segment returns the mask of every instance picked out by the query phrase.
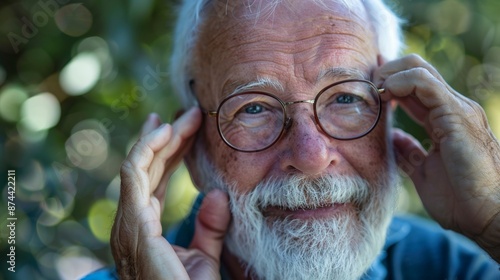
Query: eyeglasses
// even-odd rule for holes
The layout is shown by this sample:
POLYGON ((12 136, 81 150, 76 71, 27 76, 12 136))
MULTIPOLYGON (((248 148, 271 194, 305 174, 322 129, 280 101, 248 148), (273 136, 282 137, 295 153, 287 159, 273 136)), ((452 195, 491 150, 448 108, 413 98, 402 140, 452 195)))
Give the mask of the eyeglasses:
POLYGON ((226 144, 237 151, 246 152, 257 152, 268 148, 278 141, 285 132, 292 124, 292 118, 288 117, 287 107, 294 104, 303 103, 313 104, 315 120, 323 132, 333 138, 341 140, 350 140, 362 137, 369 133, 377 124, 381 114, 381 100, 380 95, 385 89, 378 89, 374 84, 366 80, 350 79, 334 83, 321 90, 314 99, 297 101, 285 102, 270 93, 262 92, 244 92, 228 96, 221 102, 216 111, 207 111, 202 109, 204 113, 217 118, 217 125, 220 136, 226 144))

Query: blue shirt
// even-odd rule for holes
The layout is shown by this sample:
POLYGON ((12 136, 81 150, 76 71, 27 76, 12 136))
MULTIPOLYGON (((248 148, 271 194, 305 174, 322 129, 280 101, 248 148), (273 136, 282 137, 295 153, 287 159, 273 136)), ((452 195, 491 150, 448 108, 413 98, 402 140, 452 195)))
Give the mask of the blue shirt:
MULTIPOLYGON (((454 232, 444 230, 436 223, 413 216, 406 216, 402 217, 394 217, 388 229, 386 241, 383 250, 361 280, 396 279, 410 280, 415 279, 482 279, 500 279, 500 266, 472 241, 454 232)), ((195 202, 191 212, 185 220, 167 234, 167 238, 171 243, 184 247, 188 247, 194 234, 194 222, 203 197, 199 196, 195 202)), ((105 268, 90 274, 82 279, 89 280, 99 280, 118 279, 115 268, 105 268)), ((221 271, 222 279, 230 279, 222 266, 221 271)))

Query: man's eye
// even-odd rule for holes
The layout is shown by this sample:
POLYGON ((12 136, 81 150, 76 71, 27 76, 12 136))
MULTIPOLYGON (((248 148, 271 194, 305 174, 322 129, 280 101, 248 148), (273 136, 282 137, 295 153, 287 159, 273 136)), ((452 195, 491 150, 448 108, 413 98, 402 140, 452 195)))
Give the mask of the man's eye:
POLYGON ((263 106, 262 106, 258 104, 250 104, 244 108, 245 113, 252 114, 257 114, 263 112, 264 110, 263 106))
POLYGON ((357 96, 350 94, 342 94, 336 98, 336 103, 347 104, 357 102, 361 100, 362 99, 358 96, 357 96))

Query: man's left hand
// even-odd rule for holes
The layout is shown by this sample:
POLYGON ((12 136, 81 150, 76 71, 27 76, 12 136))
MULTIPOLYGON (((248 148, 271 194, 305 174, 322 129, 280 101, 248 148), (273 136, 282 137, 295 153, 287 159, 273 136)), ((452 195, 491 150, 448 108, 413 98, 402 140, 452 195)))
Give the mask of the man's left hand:
POLYGON ((432 143, 432 148, 428 152, 413 137, 399 129, 393 129, 392 135, 396 157, 399 165, 411 178, 428 213, 445 228, 451 229, 461 233, 474 240, 490 254, 496 261, 500 261, 500 145, 491 130, 483 109, 476 103, 452 89, 432 66, 417 55, 411 55, 386 63, 374 72, 374 83, 386 89, 382 96, 384 101, 395 100, 413 119, 424 127, 432 143))

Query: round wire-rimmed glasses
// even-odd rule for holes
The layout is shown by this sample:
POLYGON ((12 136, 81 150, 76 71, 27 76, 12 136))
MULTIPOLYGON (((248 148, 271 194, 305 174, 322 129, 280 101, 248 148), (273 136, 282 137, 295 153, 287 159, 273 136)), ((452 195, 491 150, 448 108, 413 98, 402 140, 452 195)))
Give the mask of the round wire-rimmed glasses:
POLYGON ((238 151, 245 152, 256 152, 264 150, 275 144, 292 124, 292 118, 288 117, 287 108, 291 105, 301 103, 308 103, 313 104, 315 121, 324 133, 335 139, 344 140, 352 140, 365 136, 377 125, 381 114, 381 100, 380 93, 384 92, 384 89, 378 89, 371 81, 358 79, 348 79, 331 84, 320 91, 314 99, 286 102, 269 93, 256 91, 244 92, 231 95, 222 100, 216 111, 201 110, 212 117, 216 117, 219 135, 228 146, 238 151))

